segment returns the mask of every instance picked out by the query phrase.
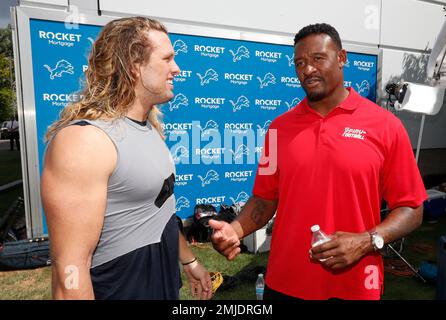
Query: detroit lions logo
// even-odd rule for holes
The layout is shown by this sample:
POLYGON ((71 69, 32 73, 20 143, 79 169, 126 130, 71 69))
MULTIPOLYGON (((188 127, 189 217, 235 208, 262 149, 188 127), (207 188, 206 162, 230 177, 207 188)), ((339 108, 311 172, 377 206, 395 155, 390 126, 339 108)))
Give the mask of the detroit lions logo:
POLYGON ((176 202, 176 210, 177 212, 181 211, 182 208, 188 208, 190 207, 190 203, 188 199, 186 197, 182 196, 178 198, 176 202))
POLYGON ((249 155, 249 149, 246 145, 242 144, 234 151, 230 150, 233 155, 233 159, 236 160, 242 157, 244 156, 242 155, 249 155))
POLYGON ((229 100, 229 101, 233 107, 233 112, 235 112, 242 109, 243 108, 248 108, 250 104, 249 100, 243 95, 239 97, 235 103, 234 102, 233 100, 229 100))
POLYGON ((300 103, 301 101, 300 99, 296 97, 296 98, 293 99, 291 103, 285 102, 288 108, 289 111, 292 107, 293 107, 300 103))
POLYGON ((197 126, 201 129, 201 135, 202 137, 207 135, 211 133, 211 131, 218 131, 218 125, 214 120, 210 120, 209 119, 203 129, 201 126, 197 126))
POLYGON ((174 42, 173 47, 175 55, 177 55, 179 52, 188 53, 188 48, 186 44, 183 40, 179 39, 174 42))
POLYGON ((71 63, 66 60, 62 59, 57 62, 55 67, 51 68, 50 66, 45 64, 44 67, 49 71, 50 75, 50 79, 52 80, 56 77, 62 77, 62 73, 74 74, 74 68, 71 63))
POLYGON ((262 136, 266 134, 268 128, 272 122, 271 120, 267 120, 264 124, 262 128, 260 125, 257 125, 258 128, 260 132, 260 136, 261 134, 262 136))
POLYGON ((369 94, 370 90, 370 86, 367 80, 363 80, 360 85, 356 84, 356 85, 358 89, 358 93, 363 96, 367 96, 369 94))
POLYGON ((197 73, 197 75, 200 79, 200 85, 203 86, 210 83, 210 81, 218 81, 218 73, 213 69, 208 69, 203 76, 201 74, 197 73))
POLYGON ((240 203, 241 202, 245 203, 249 200, 249 196, 246 192, 242 191, 237 195, 236 199, 235 199, 232 197, 230 197, 231 200, 235 205, 240 203))
POLYGON ((249 58, 250 56, 249 50, 244 46, 240 46, 234 54, 234 52, 233 50, 229 50, 233 57, 233 62, 239 61, 243 58, 249 58))
POLYGON ((169 107, 169 111, 173 111, 174 109, 178 109, 182 106, 186 107, 190 104, 188 104, 188 99, 184 94, 180 93, 174 97, 174 99, 169 102, 168 101, 169 107))
POLYGON ((183 146, 178 146, 173 153, 172 158, 173 156, 173 160, 177 163, 179 162, 181 158, 187 158, 189 155, 189 151, 183 146))
POLYGON ((206 174, 204 178, 200 175, 196 176, 202 181, 202 187, 206 187, 205 186, 210 184, 213 181, 217 182, 218 180, 219 182, 219 177, 218 173, 214 170, 210 169, 206 174))
POLYGON ((294 52, 293 55, 291 57, 287 55, 285 55, 288 61, 288 66, 290 67, 295 64, 294 61, 294 52))
POLYGON ((271 84, 276 84, 276 80, 275 76, 271 73, 267 73, 262 80, 260 77, 257 77, 260 83, 260 88, 263 89, 263 88, 268 86, 271 84))

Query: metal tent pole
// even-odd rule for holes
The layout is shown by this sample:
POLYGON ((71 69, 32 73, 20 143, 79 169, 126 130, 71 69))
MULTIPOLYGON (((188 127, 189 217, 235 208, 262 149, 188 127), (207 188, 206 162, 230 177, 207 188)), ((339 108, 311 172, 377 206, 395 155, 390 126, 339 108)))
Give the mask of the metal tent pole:
POLYGON ((418 139, 416 153, 416 163, 418 164, 420 149, 422 137, 423 132, 424 128, 425 116, 427 115, 423 114, 422 115, 421 123, 420 127, 418 139))

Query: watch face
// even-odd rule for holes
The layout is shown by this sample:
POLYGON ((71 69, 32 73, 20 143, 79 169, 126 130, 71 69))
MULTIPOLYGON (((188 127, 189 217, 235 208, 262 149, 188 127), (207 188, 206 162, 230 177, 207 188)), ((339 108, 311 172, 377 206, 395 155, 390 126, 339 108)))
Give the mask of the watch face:
POLYGON ((374 243, 377 249, 382 249, 384 245, 384 241, 382 237, 378 235, 375 235, 374 238, 374 243))

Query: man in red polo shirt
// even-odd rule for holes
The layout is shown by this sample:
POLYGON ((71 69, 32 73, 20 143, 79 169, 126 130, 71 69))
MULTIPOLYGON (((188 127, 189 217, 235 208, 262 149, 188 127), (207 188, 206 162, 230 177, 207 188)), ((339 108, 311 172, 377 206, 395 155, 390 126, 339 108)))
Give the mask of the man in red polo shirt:
POLYGON ((422 204, 427 195, 414 158, 412 148, 406 131, 398 118, 355 92, 353 88, 344 88, 343 67, 346 61, 346 54, 337 31, 327 23, 306 26, 295 36, 295 65, 297 75, 306 93, 306 98, 294 108, 274 120, 270 126, 265 142, 263 157, 259 165, 252 196, 237 219, 232 224, 216 221, 209 222, 214 229, 212 240, 215 248, 231 261, 239 252, 240 239, 264 226, 276 212, 266 278, 265 299, 283 298, 320 299, 380 299, 383 287, 383 263, 379 251, 385 243, 393 242, 417 228, 422 223, 422 204), (317 224, 333 239, 311 249, 311 226, 317 224), (386 201, 392 212, 381 222, 380 211, 382 198, 386 201))

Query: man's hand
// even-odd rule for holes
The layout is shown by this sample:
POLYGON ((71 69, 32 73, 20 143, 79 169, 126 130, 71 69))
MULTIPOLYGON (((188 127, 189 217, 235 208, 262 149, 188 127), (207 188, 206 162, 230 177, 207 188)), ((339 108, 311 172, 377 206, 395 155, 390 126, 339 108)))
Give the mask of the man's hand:
POLYGON ((209 220, 209 224, 214 230, 211 239, 213 245, 215 249, 223 255, 229 260, 233 260, 240 252, 240 247, 239 249, 240 242, 239 238, 237 234, 231 225, 226 222, 214 220, 209 220))
POLYGON ((196 298, 200 300, 209 300, 212 296, 212 284, 211 279, 209 273, 201 264, 198 260, 190 264, 183 266, 183 269, 186 276, 190 285, 192 297, 196 298))
POLYGON ((361 259, 364 255, 373 250, 369 233, 357 233, 337 232, 330 236, 332 240, 311 249, 310 252, 311 258, 315 260, 326 259, 325 261, 319 262, 324 266, 331 269, 341 269, 349 266, 361 259))

